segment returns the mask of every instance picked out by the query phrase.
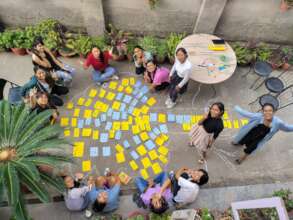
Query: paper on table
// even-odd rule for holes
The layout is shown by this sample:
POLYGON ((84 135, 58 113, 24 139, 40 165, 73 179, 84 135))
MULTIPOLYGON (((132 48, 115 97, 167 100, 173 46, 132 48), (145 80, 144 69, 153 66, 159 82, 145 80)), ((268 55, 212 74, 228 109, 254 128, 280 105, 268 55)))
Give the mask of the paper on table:
POLYGON ((136 78, 133 77, 129 78, 129 83, 130 85, 134 85, 135 83, 135 79, 136 78))
POLYGON ((88 126, 91 124, 92 120, 92 118, 87 118, 85 121, 85 125, 89 125, 88 126))
POLYGON ((122 79, 121 85, 124 86, 128 86, 129 84, 129 79, 127 78, 123 78, 125 79, 122 79))
POLYGON ((159 155, 159 160, 164 164, 168 163, 168 159, 163 155, 159 155))
POLYGON ((248 122, 248 119, 241 119, 241 123, 243 127, 245 125, 248 124, 249 120, 248 122))
POLYGON ((125 131, 129 130, 129 123, 127 121, 123 121, 122 123, 121 121, 121 130, 125 131))
POLYGON ((121 163, 125 162, 125 157, 123 152, 118 153, 116 155, 116 159, 117 163, 121 163))
POLYGON ((157 145, 161 145, 165 142, 164 141, 161 137, 157 137, 155 140, 155 141, 157 145))
POLYGON ((239 128, 239 124, 238 120, 234 120, 233 123, 234 128, 237 129, 239 128))
POLYGON ((97 118, 100 112, 99 110, 94 110, 92 113, 92 117, 95 118, 97 118))
POLYGON ((149 177, 149 175, 146 169, 142 169, 141 168, 140 173, 143 179, 147 180, 149 177))
POLYGON ((89 93, 89 97, 94 98, 97 94, 98 91, 95 89, 91 89, 89 93))
POLYGON ((120 120, 120 112, 113 112, 112 117, 113 120, 120 120))
POLYGON ((122 92, 124 89, 125 88, 121 85, 119 85, 117 89, 118 92, 122 92))
POLYGON ((116 100, 121 100, 124 94, 120 92, 116 95, 116 99, 115 97, 116 100))
POLYGON ((123 99, 123 103, 124 102, 128 104, 131 102, 132 98, 131 96, 127 95, 125 95, 123 99))
POLYGON ((156 150, 152 150, 148 152, 148 154, 151 160, 156 160, 158 158, 158 154, 157 154, 156 150))
POLYGON ((90 150, 90 157, 97 157, 98 155, 98 147, 91 147, 90 150))
POLYGON ((144 85, 140 90, 142 94, 144 94, 148 92, 149 90, 148 86, 146 85, 144 85))
POLYGON ((138 134, 140 131, 138 126, 137 125, 133 125, 132 128, 132 133, 134 134, 138 134))
POLYGON ((191 130, 191 126, 190 123, 183 123, 182 125, 182 129, 185 131, 190 131, 191 130))
POLYGON ((153 132, 157 135, 159 135, 161 133, 159 129, 156 127, 154 129, 153 127, 153 132))
POLYGON ((223 115, 223 119, 225 120, 229 118, 228 112, 226 110, 223 115))
POLYGON ((129 163, 129 164, 133 171, 135 171, 139 168, 138 167, 137 163, 133 160, 132 159, 129 163))
POLYGON ((89 160, 85 161, 83 161, 82 164, 82 171, 85 172, 89 172, 91 169, 91 161, 89 160))
POLYGON ((125 89, 125 91, 127 94, 131 94, 133 91, 133 89, 129 86, 128 85, 125 89))
POLYGON ((99 138, 99 130, 95 130, 94 132, 93 130, 93 140, 98 140, 99 138))
POLYGON ((112 126, 113 130, 120 130, 120 122, 115 122, 114 120, 113 124, 113 128, 112 126))
POLYGON ((157 120, 157 113, 150 113, 150 121, 152 122, 156 122, 157 120))
POLYGON ((141 109, 141 111, 143 114, 147 114, 149 110, 149 107, 145 105, 143 105, 141 109))
POLYGON ((142 82, 141 81, 137 81, 134 86, 136 88, 140 87, 142 84, 142 82))
POLYGON ((100 136, 100 141, 101 143, 105 143, 108 142, 108 133, 101 133, 100 136))
POLYGON ((82 157, 84 153, 84 142, 74 142, 73 153, 73 157, 82 157))
POLYGON ((122 112, 124 112, 126 108, 126 104, 125 103, 121 103, 120 110, 122 112))
POLYGON ((165 134, 161 134, 160 137, 165 141, 167 141, 169 138, 169 136, 165 134))
POLYGON ((154 140, 156 137, 156 135, 152 132, 147 133, 149 134, 150 138, 154 140))
POLYGON ((111 148, 109 146, 105 146, 104 148, 103 146, 103 156, 106 157, 110 156, 111 154, 111 148))
POLYGON ((105 129, 106 130, 108 131, 111 130, 112 126, 112 122, 108 121, 106 124, 105 129))
POLYGON ((62 117, 60 121, 60 125, 63 127, 70 125, 69 124, 69 118, 62 117))
POLYGON ((100 118, 102 122, 105 122, 107 117, 105 113, 103 113, 103 115, 102 113, 100 118))
POLYGON ((130 106, 134 106, 133 107, 137 105, 138 104, 138 100, 134 98, 130 104, 130 106))
POLYGON ((112 116, 113 110, 111 107, 107 112, 107 116, 110 117, 112 116))
POLYGON ((182 124, 183 123, 183 119, 184 119, 183 115, 176 115, 176 123, 178 123, 182 124))
POLYGON ((144 168, 146 168, 150 167, 152 163, 151 162, 149 158, 148 157, 144 157, 146 158, 141 159, 141 162, 144 168))
POLYGON ((139 156, 136 152, 137 151, 131 151, 130 154, 134 160, 136 160, 140 157, 139 156))
POLYGON ((100 119, 98 118, 96 119, 95 120, 95 127, 99 127, 101 124, 100 119))
POLYGON ((137 152, 142 156, 146 154, 147 152, 146 148, 142 145, 140 145, 140 146, 136 148, 137 152))
POLYGON ((110 130, 109 133, 109 138, 112 139, 115 137, 115 130, 110 130))
POLYGON ((82 136, 85 137, 90 137, 92 133, 92 129, 90 128, 83 128, 82 131, 82 136))
POLYGON ((85 102, 85 98, 81 97, 80 97, 77 102, 77 105, 82 106, 84 103, 85 102))
POLYGON ((162 172, 162 168, 160 167, 159 163, 154 163, 152 166, 153 171, 155 175, 156 175, 162 172))
POLYGON ((128 115, 127 114, 126 112, 121 112, 121 118, 122 120, 126 120, 128 115))
POLYGON ((142 104, 143 103, 146 103, 148 99, 148 97, 147 96, 143 96, 141 99, 142 104))

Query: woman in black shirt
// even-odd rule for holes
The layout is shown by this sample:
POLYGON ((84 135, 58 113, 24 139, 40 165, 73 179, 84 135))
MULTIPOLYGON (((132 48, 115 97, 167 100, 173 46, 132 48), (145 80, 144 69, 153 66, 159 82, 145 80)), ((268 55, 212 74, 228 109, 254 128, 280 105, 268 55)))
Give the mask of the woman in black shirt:
POLYGON ((198 162, 203 163, 206 158, 206 151, 211 147, 215 140, 224 128, 222 118, 223 113, 224 115, 224 107, 223 103, 219 102, 213 104, 210 108, 208 113, 195 125, 192 128, 189 135, 190 135, 190 146, 192 147, 196 147, 200 154, 200 158, 198 162))

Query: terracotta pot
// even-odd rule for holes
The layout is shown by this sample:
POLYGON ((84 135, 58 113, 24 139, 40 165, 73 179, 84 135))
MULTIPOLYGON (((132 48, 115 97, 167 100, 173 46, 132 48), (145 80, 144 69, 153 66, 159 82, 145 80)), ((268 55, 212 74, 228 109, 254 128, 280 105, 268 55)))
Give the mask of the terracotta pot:
POLYGON ((282 69, 284 70, 288 70, 290 68, 290 64, 286 62, 282 65, 282 69))
POLYGON ((26 53, 30 55, 32 55, 32 53, 31 49, 26 49, 26 53))
POLYGON ((14 54, 23 56, 27 54, 26 51, 26 49, 22 48, 11 48, 11 49, 14 54))
POLYGON ((282 0, 281 3, 280 8, 281 12, 283 12, 287 11, 289 7, 286 1, 284 0, 282 0))
POLYGON ((143 213, 139 211, 133 211, 135 212, 130 212, 132 213, 128 214, 128 218, 132 218, 140 215, 144 216, 144 218, 145 220, 149 220, 149 218, 148 214, 143 213))

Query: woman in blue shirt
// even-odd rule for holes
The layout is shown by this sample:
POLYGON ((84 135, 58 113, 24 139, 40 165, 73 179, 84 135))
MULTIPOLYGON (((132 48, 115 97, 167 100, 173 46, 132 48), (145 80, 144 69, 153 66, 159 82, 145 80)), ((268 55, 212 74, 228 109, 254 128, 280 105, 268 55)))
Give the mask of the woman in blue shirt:
POLYGON ((293 125, 289 125, 285 123, 278 117, 274 116, 275 110, 273 105, 266 103, 262 108, 262 113, 255 113, 249 112, 244 110, 238 106, 235 107, 235 109, 240 115, 244 117, 249 118, 249 123, 241 128, 239 132, 234 139, 232 143, 234 145, 245 145, 244 154, 238 159, 236 161, 237 164, 241 164, 250 154, 258 148, 262 146, 276 134, 280 130, 284 131, 289 132, 293 131, 293 125))

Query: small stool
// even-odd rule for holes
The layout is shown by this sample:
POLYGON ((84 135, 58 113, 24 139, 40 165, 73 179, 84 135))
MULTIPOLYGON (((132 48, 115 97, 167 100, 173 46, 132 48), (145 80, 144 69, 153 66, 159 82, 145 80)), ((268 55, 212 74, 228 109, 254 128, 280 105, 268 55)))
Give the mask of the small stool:
POLYGON ((270 94, 264 94, 266 95, 262 95, 259 99, 259 104, 263 107, 264 105, 268 103, 273 105, 275 110, 277 110, 279 108, 279 104, 280 104, 278 99, 274 96, 270 94))
MULTIPOLYGON (((250 87, 250 89, 252 89, 258 81, 260 79, 263 77, 265 78, 269 76, 271 74, 272 70, 272 68, 270 64, 266 62, 262 61, 259 61, 255 63, 254 67, 254 71, 257 76, 258 74, 258 77, 250 87)), ((258 88, 264 83, 262 83, 256 88, 258 88)))
POLYGON ((271 77, 269 78, 265 81, 265 85, 266 87, 269 91, 274 93, 278 93, 282 92, 282 91, 285 87, 284 83, 279 78, 275 77, 271 77))

